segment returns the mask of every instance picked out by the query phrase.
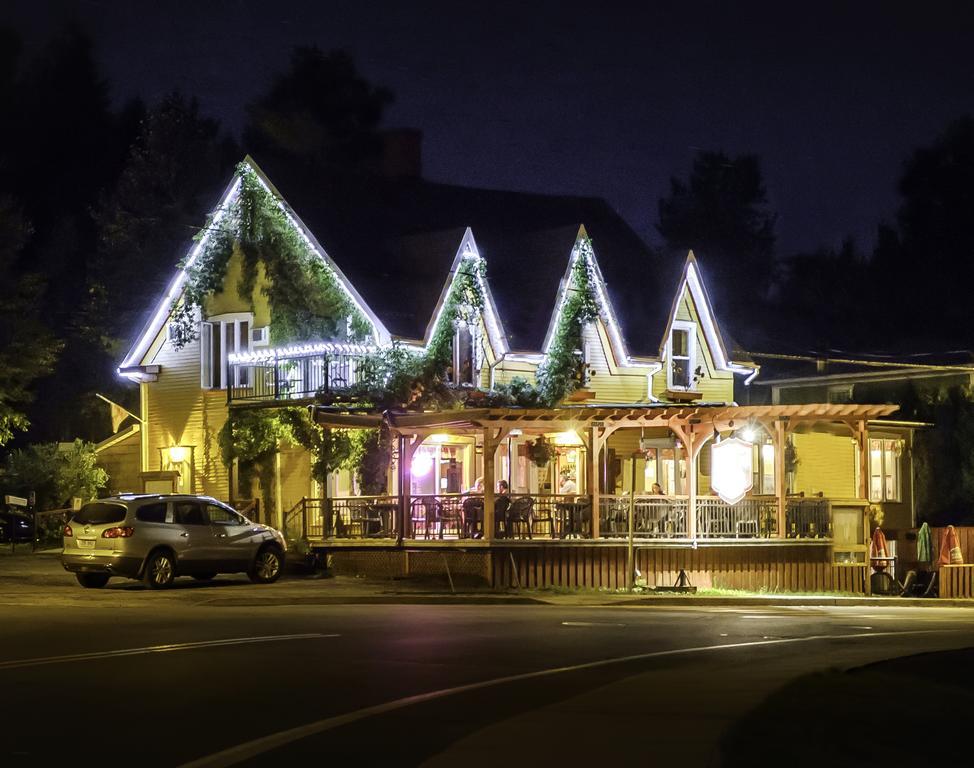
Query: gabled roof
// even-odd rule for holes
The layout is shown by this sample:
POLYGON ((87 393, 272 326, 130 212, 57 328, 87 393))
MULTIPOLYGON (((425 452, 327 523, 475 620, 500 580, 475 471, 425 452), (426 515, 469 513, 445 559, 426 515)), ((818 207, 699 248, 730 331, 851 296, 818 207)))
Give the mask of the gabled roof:
POLYGON ((696 308, 702 329, 717 368, 742 373, 751 373, 753 369, 736 365, 734 360, 741 361, 742 354, 730 355, 733 348, 728 345, 721 331, 705 284, 700 274, 699 267, 694 253, 690 251, 687 256, 682 273, 673 296, 669 314, 659 345, 659 353, 662 355, 670 335, 671 328, 676 318, 679 305, 684 293, 688 291, 696 308))
MULTIPOLYGON (((693 254, 683 265, 652 250, 602 198, 558 196, 463 187, 412 179, 381 179, 339 196, 313 179, 305 169, 272 165, 264 171, 248 156, 249 163, 314 250, 334 269, 351 298, 375 324, 379 343, 394 337, 425 342, 464 248, 471 248, 486 260, 486 288, 503 343, 498 351, 540 353, 557 308, 560 285, 580 234, 590 236, 596 256, 596 268, 607 297, 607 313, 613 316, 620 333, 612 343, 621 364, 631 355, 655 360, 674 310, 673 285, 689 285, 699 307, 706 307, 708 340, 724 363, 734 354, 732 342, 720 333, 693 254)), ((168 310, 186 282, 185 271, 180 269, 121 367, 137 366, 168 317, 168 310)), ((218 208, 225 206, 237 189, 236 179, 225 191, 218 208)), ((201 246, 195 245, 188 259, 191 263, 201 246)))

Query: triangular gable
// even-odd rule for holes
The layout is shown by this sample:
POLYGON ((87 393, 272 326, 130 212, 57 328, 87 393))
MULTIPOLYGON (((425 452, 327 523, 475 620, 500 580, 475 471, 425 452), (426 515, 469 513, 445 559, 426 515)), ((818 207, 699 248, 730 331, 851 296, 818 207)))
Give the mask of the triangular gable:
MULTIPOLYGON (((191 269, 206 245, 210 236, 208 231, 191 249, 182 267, 178 269, 147 323, 119 367, 118 372, 125 377, 127 371, 140 366, 153 341, 163 329, 170 316, 173 303, 182 295, 191 269)), ((353 304, 371 323, 378 343, 389 343, 390 335, 376 315, 368 306, 341 270, 281 195, 252 158, 248 154, 243 161, 253 172, 260 183, 277 202, 290 224, 299 232, 313 252, 334 272, 338 283, 344 290, 353 304)), ((209 219, 209 230, 215 229, 239 194, 241 179, 235 174, 209 219)))
POLYGON ((755 372, 752 368, 739 365, 730 360, 712 306, 708 293, 702 279, 694 253, 690 251, 687 258, 672 304, 660 346, 660 358, 664 356, 682 296, 688 291, 695 306, 710 354, 717 369, 742 374, 751 374, 755 372))
POLYGON ((553 341, 554 334, 565 302, 572 271, 578 259, 583 258, 589 259, 592 269, 596 299, 600 312, 600 316, 606 328, 611 350, 617 365, 625 367, 630 365, 632 361, 626 347, 616 315, 607 293, 604 278, 595 256, 594 247, 587 247, 590 241, 583 223, 579 228, 570 256, 566 270, 560 282, 556 299, 555 308, 550 319, 542 350, 547 353, 553 341))
MULTIPOLYGON (((446 301, 454 282, 457 273, 466 257, 480 262, 482 259, 471 228, 467 226, 460 241, 453 261, 430 320, 427 326, 423 342, 425 346, 429 344, 440 320, 446 301)), ((508 341, 487 281, 478 272, 478 280, 484 297, 483 320, 493 352, 497 357, 509 353, 508 341)))

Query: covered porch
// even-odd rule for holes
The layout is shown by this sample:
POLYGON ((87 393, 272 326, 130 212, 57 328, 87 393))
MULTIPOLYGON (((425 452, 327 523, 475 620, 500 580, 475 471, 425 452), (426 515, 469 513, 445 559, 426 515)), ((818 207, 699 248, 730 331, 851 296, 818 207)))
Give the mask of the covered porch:
POLYGON ((832 562, 865 564, 868 533, 869 423, 895 412, 896 405, 849 405, 827 404, 750 406, 653 404, 639 407, 569 406, 552 409, 492 408, 443 412, 366 415, 316 408, 318 423, 331 428, 378 427, 383 419, 397 440, 388 496, 360 496, 346 491, 302 499, 286 516, 287 533, 330 548, 399 546, 485 548, 608 546, 624 544, 678 548, 725 546, 807 546, 832 548, 832 562), (854 465, 833 470, 848 473, 846 494, 834 495, 797 489, 787 460, 792 433, 817 429, 844 432, 855 444, 854 465), (727 466, 714 464, 712 446, 731 439, 751 449, 751 488, 738 499, 723 498, 712 490, 727 466))

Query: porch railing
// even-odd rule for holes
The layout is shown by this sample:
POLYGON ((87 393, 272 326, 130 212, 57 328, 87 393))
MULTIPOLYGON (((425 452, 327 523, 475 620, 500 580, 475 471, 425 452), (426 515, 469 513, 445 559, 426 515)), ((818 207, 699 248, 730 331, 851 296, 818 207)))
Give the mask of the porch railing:
POLYGON ((789 538, 832 538, 832 520, 830 503, 828 499, 817 497, 811 498, 791 498, 787 500, 785 524, 785 536, 789 538))
POLYGON ((283 401, 310 398, 320 393, 334 393, 346 391, 361 380, 361 365, 364 355, 351 353, 327 353, 329 354, 297 355, 259 361, 231 362, 229 366, 228 402, 266 401, 283 401))
POLYGON ((767 496, 746 497, 732 506, 718 497, 702 496, 697 498, 697 535, 701 538, 771 538, 776 534, 777 522, 777 498, 767 496))
MULTIPOLYGON (((637 495, 632 505, 634 513, 633 524, 634 538, 684 538, 688 536, 687 516, 688 508, 688 498, 680 496, 637 495)), ((628 537, 631 496, 600 496, 600 535, 604 538, 628 537)))
POLYGON ((307 539, 348 539, 395 538, 397 531, 397 514, 399 507, 398 496, 360 496, 324 499, 318 498, 304 498, 288 512, 285 518, 285 534, 292 540, 307 539))
MULTIPOLYGON (((381 539, 397 537, 400 499, 397 495, 330 498, 305 498, 285 515, 285 531, 291 539, 381 539)), ((495 497, 495 538, 500 539, 590 539, 592 535, 592 509, 590 496, 554 494, 513 494, 495 497)), ((630 508, 633 512, 633 534, 636 539, 686 539, 689 535, 688 497, 682 496, 637 495, 633 503, 629 495, 600 496, 599 511, 600 538, 619 539, 628 537, 630 508)), ((472 540, 484 537, 484 500, 481 494, 427 494, 410 497, 403 538, 414 540, 472 540)), ((707 539, 769 539, 777 536, 777 499, 769 496, 746 497, 733 506, 712 495, 697 498, 697 537, 707 539)), ((786 505, 785 538, 832 538, 831 509, 829 499, 817 498, 789 498, 786 505)))

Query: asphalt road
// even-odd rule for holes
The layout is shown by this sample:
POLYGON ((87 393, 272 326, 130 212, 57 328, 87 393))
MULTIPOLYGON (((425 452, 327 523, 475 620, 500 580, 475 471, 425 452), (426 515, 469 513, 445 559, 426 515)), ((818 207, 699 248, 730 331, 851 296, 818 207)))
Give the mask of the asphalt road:
MULTIPOLYGON (((30 568, 17 567, 18 557, 0 560, 0 762, 3 766, 125 762, 142 766, 293 765, 311 760, 346 765, 514 766, 567 764, 719 765, 719 740, 733 722, 787 682, 813 670, 848 667, 919 652, 974 646, 974 613, 967 609, 859 607, 737 608, 503 604, 340 604, 353 598, 335 581, 286 581, 264 588, 231 576, 204 587, 188 581, 165 593, 147 591, 130 581, 102 591, 81 590, 51 560, 32 560, 30 568)), ((827 732, 828 712, 808 713, 827 732)), ((815 749, 813 740, 794 749, 815 749)))

